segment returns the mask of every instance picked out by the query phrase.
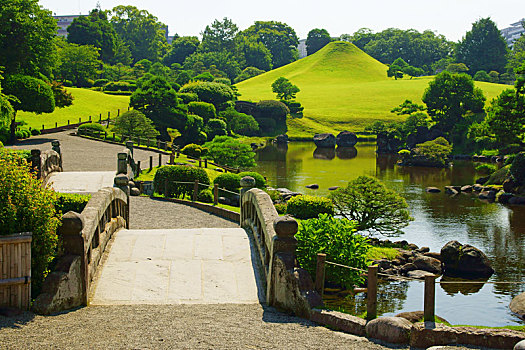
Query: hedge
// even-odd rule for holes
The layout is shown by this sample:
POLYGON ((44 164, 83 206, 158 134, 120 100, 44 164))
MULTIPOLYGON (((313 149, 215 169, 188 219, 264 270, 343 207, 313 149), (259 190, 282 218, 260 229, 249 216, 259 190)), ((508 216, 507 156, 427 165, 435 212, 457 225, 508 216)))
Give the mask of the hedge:
POLYGON ((163 166, 158 169, 154 177, 154 188, 157 193, 161 193, 168 197, 174 196, 180 198, 184 198, 185 195, 193 196, 194 182, 197 179, 199 183, 209 185, 210 181, 208 176, 205 170, 201 168, 189 166, 175 165, 166 165, 168 166, 163 166), (168 180, 167 193, 165 193, 165 184, 168 180), (189 182, 189 184, 185 184, 175 183, 176 182, 189 182))
POLYGON ((287 203, 287 213, 299 219, 304 219, 317 218, 320 214, 324 213, 328 214, 333 215, 334 211, 333 204, 331 200, 325 197, 313 196, 307 195, 293 196, 287 203))
POLYGON ((75 211, 73 212, 81 213, 84 209, 91 197, 91 195, 85 195, 70 193, 57 193, 55 204, 55 209, 57 213, 62 213, 62 215, 70 211, 75 211))
POLYGON ((214 184, 217 184, 219 188, 223 188, 229 191, 235 192, 239 192, 238 191, 240 187, 240 182, 241 178, 240 174, 226 173, 224 173, 219 175, 213 180, 214 184))
POLYGON ((286 117, 290 112, 289 108, 283 103, 279 101, 273 100, 262 100, 256 104, 256 118, 270 118, 274 120, 281 120, 286 119, 286 117))
POLYGON ((107 130, 101 124, 95 123, 85 123, 87 124, 83 124, 78 127, 78 131, 83 130, 89 130, 105 132, 107 130))
POLYGON ((241 179, 246 176, 250 176, 254 178, 255 180, 255 185, 257 188, 264 189, 266 186, 266 179, 260 174, 256 172, 252 172, 246 171, 248 172, 241 172, 237 175, 239 175, 241 179))

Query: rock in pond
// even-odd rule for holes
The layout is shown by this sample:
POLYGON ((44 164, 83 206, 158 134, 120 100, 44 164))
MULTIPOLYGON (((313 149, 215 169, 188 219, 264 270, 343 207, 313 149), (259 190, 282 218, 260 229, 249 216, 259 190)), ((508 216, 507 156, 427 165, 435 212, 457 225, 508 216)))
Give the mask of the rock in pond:
POLYGON ((328 188, 329 191, 333 191, 338 189, 340 186, 332 186, 328 188))
POLYGON ((458 193, 458 191, 452 186, 445 186, 445 193, 451 195, 457 195, 458 193))
POLYGON ((418 256, 413 262, 419 270, 421 270, 436 274, 441 274, 442 272, 441 265, 441 261, 432 257, 426 256, 418 256))
POLYGON ((368 337, 385 341, 389 343, 400 344, 408 344, 412 325, 407 319, 399 317, 381 317, 367 322, 366 331, 368 337))
POLYGON ((513 298, 509 306, 512 312, 516 314, 521 318, 525 320, 525 292, 520 294, 513 298))
POLYGON ((427 187, 426 190, 426 192, 431 193, 439 193, 442 191, 439 188, 435 187, 427 187))
POLYGON ((336 138, 336 142, 337 146, 342 147, 352 147, 356 144, 358 140, 356 134, 352 132, 348 131, 343 131, 338 134, 336 138))
POLYGON ((450 241, 441 248, 441 260, 443 263, 443 273, 450 276, 473 277, 486 277, 491 276, 494 272, 486 255, 478 249, 469 245, 463 245, 457 241, 450 241))
POLYGON ((276 136, 275 141, 278 144, 286 144, 288 141, 288 135, 284 134, 283 134, 276 136))
POLYGON ((319 187, 319 185, 317 184, 313 184, 309 185, 304 186, 309 189, 318 189, 319 187))
POLYGON ((407 277, 417 279, 423 279, 427 276, 434 276, 436 275, 432 273, 427 271, 421 270, 412 270, 414 271, 410 271, 407 273, 407 277))
POLYGON ((323 133, 321 134, 315 134, 313 139, 315 144, 317 147, 326 148, 335 148, 336 144, 336 139, 334 135, 330 133, 323 133))
POLYGON ((466 185, 461 187, 461 192, 470 193, 473 191, 473 186, 471 185, 466 185))

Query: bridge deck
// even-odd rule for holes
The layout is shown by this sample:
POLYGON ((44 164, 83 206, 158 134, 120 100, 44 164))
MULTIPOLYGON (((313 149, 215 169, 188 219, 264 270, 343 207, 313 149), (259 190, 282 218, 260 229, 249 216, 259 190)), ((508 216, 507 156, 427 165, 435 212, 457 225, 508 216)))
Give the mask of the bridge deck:
POLYGON ((115 171, 101 171, 97 172, 59 172, 51 173, 47 182, 56 192, 77 193, 95 193, 105 187, 112 187, 113 185, 115 175, 115 171))
POLYGON ((260 284, 251 259, 253 248, 246 232, 239 228, 202 228, 192 229, 121 230, 117 234, 96 285, 96 290, 91 301, 91 305, 142 304, 205 304, 236 303, 257 303, 264 298, 259 288, 260 284))

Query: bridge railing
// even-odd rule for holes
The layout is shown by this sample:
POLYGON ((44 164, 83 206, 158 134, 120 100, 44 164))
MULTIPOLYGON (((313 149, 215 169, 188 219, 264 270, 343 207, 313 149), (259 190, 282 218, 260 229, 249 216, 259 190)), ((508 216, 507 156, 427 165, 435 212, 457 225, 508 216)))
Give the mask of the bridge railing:
POLYGON ((300 316, 309 317, 312 309, 323 304, 320 295, 315 289, 312 279, 306 270, 295 266, 295 255, 297 242, 294 236, 297 232, 298 226, 296 220, 290 217, 280 217, 277 212, 269 195, 260 189, 254 188, 256 180, 248 176, 241 179, 241 213, 240 226, 252 233, 257 249, 257 255, 261 268, 261 274, 265 283, 267 304, 292 312, 300 316))
POLYGON ((60 144, 58 140, 51 141, 52 146, 52 150, 47 150, 43 152, 39 149, 35 149, 31 150, 31 167, 35 173, 38 179, 42 179, 45 184, 49 175, 54 172, 59 172, 63 171, 62 166, 62 157, 60 148, 60 144))

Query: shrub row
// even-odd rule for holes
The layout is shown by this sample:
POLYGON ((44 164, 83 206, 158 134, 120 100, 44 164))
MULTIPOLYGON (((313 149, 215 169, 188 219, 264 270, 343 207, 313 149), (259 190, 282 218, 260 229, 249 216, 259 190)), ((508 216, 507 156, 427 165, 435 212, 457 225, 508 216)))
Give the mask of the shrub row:
POLYGON ((321 214, 326 214, 333 215, 334 211, 334 207, 332 202, 329 198, 324 197, 305 195, 293 196, 289 201, 288 199, 287 206, 287 213, 299 219, 304 219, 317 218, 321 214))
POLYGON ((197 179, 199 183, 209 185, 210 183, 209 177, 204 169, 196 167, 177 165, 167 165, 159 168, 156 173, 154 179, 154 187, 156 192, 163 194, 168 197, 174 196, 178 198, 182 198, 186 195, 192 196, 194 187, 193 182, 197 179), (165 193, 165 185, 166 181, 168 182, 167 189, 167 193, 165 193), (181 184, 175 182, 189 182, 189 184, 181 184))

